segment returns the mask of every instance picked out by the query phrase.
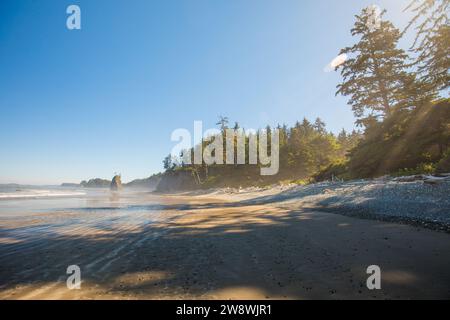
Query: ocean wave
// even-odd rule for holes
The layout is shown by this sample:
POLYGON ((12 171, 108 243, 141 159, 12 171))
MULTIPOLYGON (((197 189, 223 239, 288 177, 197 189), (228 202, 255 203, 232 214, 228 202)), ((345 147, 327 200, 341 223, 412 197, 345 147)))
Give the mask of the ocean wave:
POLYGON ((12 192, 0 193, 0 200, 5 199, 9 200, 12 199, 38 198, 60 197, 64 197, 81 196, 86 195, 86 193, 81 191, 70 191, 54 190, 30 189, 25 190, 19 190, 12 192))

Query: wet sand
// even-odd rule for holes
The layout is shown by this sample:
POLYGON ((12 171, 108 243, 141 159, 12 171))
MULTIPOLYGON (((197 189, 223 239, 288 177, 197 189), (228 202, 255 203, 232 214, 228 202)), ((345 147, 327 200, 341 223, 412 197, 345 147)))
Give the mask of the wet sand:
POLYGON ((63 205, 53 210, 26 211, 16 210, 10 215, 5 207, 0 215, 0 299, 350 299, 450 299, 450 234, 405 225, 361 219, 273 203, 241 202, 238 197, 209 195, 183 195, 161 196, 140 193, 134 195, 82 200, 72 207, 63 205), (366 286, 366 268, 371 265, 379 265, 382 272, 382 290, 369 290, 366 286), (81 269, 81 290, 69 290, 66 286, 66 270, 69 265, 78 265, 81 269))

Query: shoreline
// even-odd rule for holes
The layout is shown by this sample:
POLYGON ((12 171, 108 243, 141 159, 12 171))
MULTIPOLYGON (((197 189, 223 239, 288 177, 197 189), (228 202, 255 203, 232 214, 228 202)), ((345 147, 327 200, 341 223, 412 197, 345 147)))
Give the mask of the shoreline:
MULTIPOLYGON (((64 208, 0 216, 0 298, 7 299, 306 299, 450 299, 450 234, 391 222, 355 218, 344 214, 333 214, 307 206, 339 193, 341 201, 352 186, 349 182, 308 186, 281 186, 263 189, 228 190, 224 189, 166 195, 145 193, 129 193, 111 197, 87 199, 76 206, 72 203, 64 208), (371 265, 379 265, 382 271, 382 290, 372 291, 366 288, 367 268, 371 265), (82 285, 80 290, 68 290, 66 286, 66 267, 74 264, 80 266, 82 285)), ((374 182, 365 182, 366 188, 374 182)))
POLYGON ((214 197, 225 200, 239 201, 249 204, 271 204, 290 209, 303 209, 316 210, 338 214, 351 217, 404 224, 450 233, 450 176, 436 184, 426 184, 421 177, 413 177, 395 178, 389 178, 366 180, 357 180, 342 182, 323 182, 303 186, 293 185, 276 185, 268 187, 230 188, 222 188, 179 192, 175 193, 154 193, 158 195, 171 196, 214 197))

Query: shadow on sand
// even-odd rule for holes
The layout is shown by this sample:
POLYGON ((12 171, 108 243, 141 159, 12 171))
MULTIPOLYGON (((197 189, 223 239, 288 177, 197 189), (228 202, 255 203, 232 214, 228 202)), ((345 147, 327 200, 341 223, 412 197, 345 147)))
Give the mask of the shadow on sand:
POLYGON ((320 212, 302 211, 264 206, 264 199, 234 203, 210 203, 183 205, 130 206, 125 208, 81 208, 92 213, 92 220, 77 219, 73 224, 43 224, 30 227, 0 228, 0 293, 0 297, 51 298, 56 282, 61 294, 55 297, 74 298, 128 297, 137 298, 318 298, 450 298, 450 235, 423 230, 419 231, 411 227, 357 219, 320 212), (379 264, 383 272, 383 290, 371 291, 366 288, 366 267, 379 264), (70 291, 65 288, 66 270, 69 265, 78 265, 82 272, 83 289, 70 291), (24 287, 23 295, 10 296, 16 287, 24 287), (110 212, 125 209, 125 214, 108 218, 110 212), (155 209, 164 214, 160 219, 151 219, 155 209), (138 224, 129 223, 130 217, 137 218, 138 224), (100 218, 95 218, 99 211, 105 211, 100 218))

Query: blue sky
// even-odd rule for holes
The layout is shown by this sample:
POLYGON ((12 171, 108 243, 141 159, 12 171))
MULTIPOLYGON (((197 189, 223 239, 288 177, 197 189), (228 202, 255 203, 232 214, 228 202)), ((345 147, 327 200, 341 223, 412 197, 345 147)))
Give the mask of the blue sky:
POLYGON ((408 0, 367 1, 363 0, 239 0, 129 1, 1 0, 0 8, 0 183, 58 184, 96 177, 111 178, 114 172, 121 172, 124 181, 145 177, 162 169, 162 159, 176 143, 170 141, 170 133, 177 128, 186 128, 193 131, 193 120, 203 120, 205 128, 213 127, 219 115, 224 115, 246 127, 255 128, 282 123, 292 124, 304 117, 311 119, 321 117, 333 132, 353 128, 354 119, 344 97, 335 97, 335 86, 341 81, 338 72, 324 72, 324 68, 338 53, 341 48, 354 42, 350 34, 355 15, 364 7, 373 3, 389 10, 387 16, 399 27, 404 26, 408 16, 402 12, 408 0), (66 7, 75 3, 81 7, 82 30, 66 29, 66 7))

